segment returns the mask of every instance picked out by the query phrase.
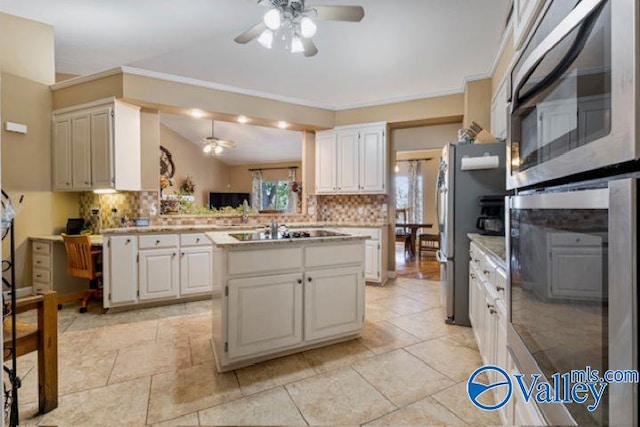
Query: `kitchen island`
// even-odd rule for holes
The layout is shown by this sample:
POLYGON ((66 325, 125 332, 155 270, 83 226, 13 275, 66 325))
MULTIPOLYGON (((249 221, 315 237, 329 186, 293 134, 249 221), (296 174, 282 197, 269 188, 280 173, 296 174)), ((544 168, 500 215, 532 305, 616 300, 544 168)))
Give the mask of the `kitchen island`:
POLYGON ((365 242, 368 236, 338 233, 325 230, 309 230, 310 235, 299 238, 268 238, 261 232, 210 232, 206 234, 214 245, 214 287, 224 291, 213 296, 219 299, 221 309, 213 312, 213 349, 218 371, 223 372, 250 365, 258 362, 324 345, 359 337, 364 320, 365 305, 364 272, 365 242))

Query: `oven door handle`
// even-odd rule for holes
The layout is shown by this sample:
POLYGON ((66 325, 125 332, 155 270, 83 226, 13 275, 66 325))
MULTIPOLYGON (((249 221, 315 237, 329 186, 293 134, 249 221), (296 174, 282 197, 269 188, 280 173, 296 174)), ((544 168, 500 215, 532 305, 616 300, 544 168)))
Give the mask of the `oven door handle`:
POLYGON ((533 51, 526 59, 514 80, 515 84, 512 84, 513 93, 512 97, 515 102, 519 97, 517 95, 524 82, 531 74, 535 68, 549 52, 579 25, 584 21, 607 0, 582 0, 560 23, 533 51))

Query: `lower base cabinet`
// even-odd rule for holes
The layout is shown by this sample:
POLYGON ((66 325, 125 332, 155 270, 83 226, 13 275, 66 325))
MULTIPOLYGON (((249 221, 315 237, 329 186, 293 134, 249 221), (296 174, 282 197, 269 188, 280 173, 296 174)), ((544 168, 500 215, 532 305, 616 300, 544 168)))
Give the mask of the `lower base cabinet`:
POLYGON ((195 247, 193 248, 185 248, 181 249, 180 260, 180 295, 188 295, 212 291, 213 283, 213 251, 211 247, 195 247))
POLYGON ((179 271, 179 267, 176 249, 139 251, 139 297, 141 301, 153 299, 178 297, 179 271))

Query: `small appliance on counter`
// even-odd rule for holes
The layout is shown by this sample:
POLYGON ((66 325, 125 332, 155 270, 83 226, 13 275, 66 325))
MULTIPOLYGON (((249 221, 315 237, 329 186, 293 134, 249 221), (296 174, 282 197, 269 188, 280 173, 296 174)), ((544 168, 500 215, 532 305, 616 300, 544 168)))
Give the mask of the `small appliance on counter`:
POLYGON ((81 234, 83 227, 84 229, 85 222, 83 218, 68 218, 66 226, 66 234, 69 235, 77 235, 81 234))
POLYGON ((481 216, 477 218, 476 226, 482 235, 503 236, 504 234, 504 196, 500 195, 488 195, 486 196, 480 196, 479 203, 481 208, 480 213, 481 216))

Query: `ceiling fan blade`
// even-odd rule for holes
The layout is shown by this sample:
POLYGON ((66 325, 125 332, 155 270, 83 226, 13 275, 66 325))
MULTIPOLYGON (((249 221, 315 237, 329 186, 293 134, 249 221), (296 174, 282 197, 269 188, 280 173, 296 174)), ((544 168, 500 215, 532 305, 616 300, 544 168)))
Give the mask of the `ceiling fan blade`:
POLYGON ((349 22, 358 22, 362 20, 365 14, 364 9, 360 6, 309 6, 309 9, 316 11, 318 20, 348 21, 349 22))
POLYGON ((218 145, 226 148, 235 148, 236 144, 232 141, 224 140, 219 140, 218 143, 218 145))
POLYGON ((267 28, 263 21, 235 38, 234 41, 240 44, 245 44, 259 37, 267 28))
POLYGON ((303 45, 304 51, 304 56, 306 57, 310 57, 315 56, 318 52, 318 50, 313 41, 309 38, 300 37, 301 40, 303 45))

